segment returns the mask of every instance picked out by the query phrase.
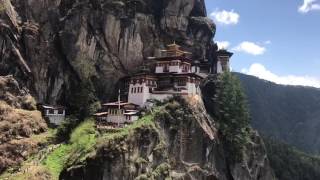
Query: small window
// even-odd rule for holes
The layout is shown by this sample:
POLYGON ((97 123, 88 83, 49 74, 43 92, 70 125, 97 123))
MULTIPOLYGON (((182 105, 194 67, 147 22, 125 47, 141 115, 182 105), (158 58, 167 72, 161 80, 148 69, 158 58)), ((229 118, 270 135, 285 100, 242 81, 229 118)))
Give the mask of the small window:
POLYGON ((143 87, 141 87, 141 94, 143 91, 143 87))
POLYGON ((136 86, 134 89, 134 93, 136 93, 136 86))
POLYGON ((58 109, 58 114, 63 114, 64 112, 64 110, 62 109, 58 109))
POLYGON ((133 93, 134 88, 131 88, 131 93, 133 93))
POLYGON ((54 110, 53 109, 49 109, 49 114, 54 114, 54 110))

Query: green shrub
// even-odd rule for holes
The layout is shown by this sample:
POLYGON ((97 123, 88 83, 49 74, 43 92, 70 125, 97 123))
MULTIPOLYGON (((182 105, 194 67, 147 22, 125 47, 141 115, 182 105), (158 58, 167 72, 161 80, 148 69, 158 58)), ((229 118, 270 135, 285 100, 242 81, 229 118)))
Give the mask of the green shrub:
POLYGON ((58 142, 67 141, 68 141, 70 137, 69 137, 72 131, 77 125, 79 120, 75 117, 73 116, 71 116, 67 118, 62 122, 62 124, 58 126, 56 134, 56 139, 58 142))
POLYGON ((85 79, 87 80, 84 80, 79 83, 78 82, 74 83, 73 88, 70 93, 68 97, 68 105, 70 113, 74 114, 75 115, 81 120, 85 119, 84 118, 89 116, 96 112, 101 106, 95 94, 96 94, 94 87, 90 79, 85 79))
POLYGON ((93 149, 96 144, 97 140, 97 133, 95 129, 95 122, 90 119, 83 122, 72 131, 69 142, 60 146, 47 156, 43 163, 47 168, 51 174, 55 178, 53 179, 58 179, 59 175, 63 169, 71 165, 79 163, 86 159, 86 157, 93 149))

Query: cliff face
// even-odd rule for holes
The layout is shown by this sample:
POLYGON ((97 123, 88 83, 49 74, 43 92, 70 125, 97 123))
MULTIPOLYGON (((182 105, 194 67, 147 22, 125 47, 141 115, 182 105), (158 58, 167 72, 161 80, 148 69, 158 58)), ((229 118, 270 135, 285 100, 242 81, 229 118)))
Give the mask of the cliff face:
POLYGON ((268 180, 275 179, 266 157, 263 143, 257 134, 252 134, 250 145, 247 145, 248 150, 243 161, 238 163, 232 164, 226 160, 226 152, 215 127, 214 122, 207 114, 202 103, 193 99, 189 99, 190 105, 181 100, 169 102, 140 121, 148 121, 149 122, 128 131, 128 133, 116 133, 105 138, 98 144, 95 152, 90 154, 84 162, 74 165, 68 168, 60 175, 60 179, 100 179, 106 180, 129 179, 191 179, 198 180, 203 179, 218 180, 251 180, 268 180))
MULTIPOLYGON (((38 102, 66 104, 73 93, 78 92, 81 82, 94 85, 95 94, 98 98, 108 100, 113 92, 115 85, 120 78, 132 72, 150 56, 158 56, 165 45, 175 41, 187 50, 193 53, 193 59, 197 60, 206 58, 212 61, 217 48, 212 39, 215 33, 215 25, 206 15, 204 0, 49 0, 0 0, 0 75, 13 74, 22 85, 28 87, 38 102)), ((108 135, 98 143, 97 148, 92 154, 88 154, 85 159, 80 160, 86 163, 76 163, 64 170, 60 177, 62 179, 113 179, 162 179, 166 178, 179 179, 239 179, 268 180, 273 178, 272 171, 269 167, 262 140, 256 134, 252 134, 251 141, 247 148, 245 159, 241 163, 233 164, 227 162, 225 148, 219 137, 213 120, 209 117, 201 103, 191 107, 178 103, 164 107, 164 111, 156 116, 152 117, 152 123, 145 126, 138 126, 128 133, 108 135)), ((62 168, 66 164, 60 164, 62 168)))
POLYGON ((203 0, 118 0, 54 0, 50 1, 42 0, 29 0, 25 1, 15 0, 1 0, 0 21, 0 46, 1 50, 0 57, 0 75, 13 74, 32 91, 39 102, 54 103, 64 103, 68 101, 69 95, 76 91, 80 82, 88 81, 93 84, 97 97, 108 100, 118 79, 132 71, 144 61, 147 61, 146 57, 159 55, 159 50, 164 48, 166 44, 175 41, 193 53, 194 59, 212 58, 216 48, 212 41, 215 31, 215 26, 212 21, 206 18, 206 12, 203 0))

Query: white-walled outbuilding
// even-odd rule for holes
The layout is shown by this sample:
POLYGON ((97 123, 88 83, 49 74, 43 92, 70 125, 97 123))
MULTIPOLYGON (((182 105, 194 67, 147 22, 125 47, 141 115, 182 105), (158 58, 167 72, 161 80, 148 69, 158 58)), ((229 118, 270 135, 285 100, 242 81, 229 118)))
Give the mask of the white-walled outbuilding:
POLYGON ((42 111, 42 115, 48 120, 50 124, 56 125, 60 125, 64 120, 65 119, 66 111, 64 107, 60 106, 54 106, 46 105, 42 105, 41 107, 42 111))

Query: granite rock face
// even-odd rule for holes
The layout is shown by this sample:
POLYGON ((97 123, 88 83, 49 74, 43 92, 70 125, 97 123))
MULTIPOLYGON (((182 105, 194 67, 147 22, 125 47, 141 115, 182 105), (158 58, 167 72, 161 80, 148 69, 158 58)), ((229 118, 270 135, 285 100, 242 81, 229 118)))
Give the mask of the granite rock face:
POLYGON ((96 95, 99 99, 108 100, 112 94, 114 86, 119 79, 133 71, 147 60, 147 56, 157 56, 166 45, 175 41, 187 50, 192 52, 195 59, 212 59, 216 48, 212 40, 215 33, 215 24, 206 17, 205 5, 203 0, 107 0, 103 1, 99 0, 28 0, 24 1, 16 0, 1 0, 0 21, 0 58, 0 75, 12 74, 32 91, 38 102, 65 104, 68 99, 68 95, 77 89, 80 82, 89 81, 94 85, 96 95))
MULTIPOLYGON (((88 82, 94 86, 95 97, 106 101, 111 98, 117 82, 120 78, 133 72, 143 63, 148 61, 147 57, 159 55, 161 50, 168 44, 175 42, 180 45, 186 50, 192 52, 194 60, 205 59, 213 61, 217 48, 212 39, 215 34, 216 28, 214 23, 206 17, 204 0, 0 0, 0 75, 12 74, 23 87, 27 87, 39 103, 66 104, 70 95, 74 93, 82 82, 88 82)), ((86 160, 86 166, 74 166, 61 173, 60 179, 117 179, 133 179, 139 175, 142 180, 147 172, 153 169, 154 177, 161 179, 169 176, 174 179, 221 179, 240 180, 244 179, 261 180, 273 179, 271 167, 269 167, 262 140, 258 136, 253 135, 252 145, 249 149, 246 160, 241 164, 232 165, 227 163, 224 148, 216 132, 214 122, 207 114, 203 105, 198 105, 188 110, 186 114, 174 123, 168 119, 157 120, 157 128, 140 129, 136 133, 129 137, 101 147, 94 156, 86 160)))

